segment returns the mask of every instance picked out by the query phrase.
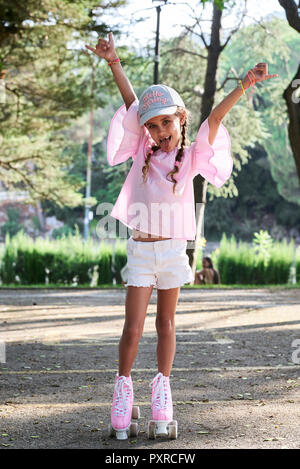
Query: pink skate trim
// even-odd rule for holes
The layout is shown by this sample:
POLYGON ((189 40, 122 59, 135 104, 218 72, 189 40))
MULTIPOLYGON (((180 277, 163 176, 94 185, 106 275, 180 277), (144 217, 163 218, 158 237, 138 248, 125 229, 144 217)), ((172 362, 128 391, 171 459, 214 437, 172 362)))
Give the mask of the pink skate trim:
POLYGON ((163 376, 163 373, 158 373, 151 383, 150 388, 152 385, 152 418, 153 420, 162 422, 167 421, 169 422, 173 420, 173 410, 172 399, 169 381, 169 377, 163 376))
POLYGON ((133 402, 133 395, 132 382, 130 377, 120 376, 116 375, 114 392, 112 409, 111 414, 111 423, 114 430, 119 431, 126 430, 130 427, 133 402))

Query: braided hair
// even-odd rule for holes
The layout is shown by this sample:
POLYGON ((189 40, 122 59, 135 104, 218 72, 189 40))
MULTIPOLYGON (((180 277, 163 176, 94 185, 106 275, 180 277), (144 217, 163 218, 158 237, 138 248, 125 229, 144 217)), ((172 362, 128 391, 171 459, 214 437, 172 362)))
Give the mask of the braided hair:
POLYGON ((176 184, 177 186, 177 181, 174 177, 175 174, 179 172, 179 167, 181 166, 180 162, 181 163, 186 143, 186 133, 187 123, 186 119, 183 125, 182 124, 181 135, 181 145, 179 149, 178 150, 175 160, 174 168, 167 175, 167 179, 170 174, 171 179, 174 184, 173 185, 173 192, 175 195, 176 184))
MULTIPOLYGON (((175 195, 175 190, 177 182, 173 175, 178 173, 181 161, 183 156, 187 138, 186 139, 187 129, 187 115, 181 129, 181 145, 177 153, 175 160, 174 168, 168 173, 166 177, 170 176, 173 183, 173 192, 175 195)), ((151 156, 152 156, 154 152, 160 149, 160 145, 153 145, 148 151, 147 156, 146 154, 145 164, 142 169, 144 184, 147 180, 147 177, 150 165, 151 156)), ((176 115, 180 117, 185 109, 178 106, 177 110, 176 115)))
POLYGON ((144 184, 147 181, 149 168, 150 166, 150 159, 154 152, 160 149, 160 146, 154 144, 148 151, 147 156, 146 154, 145 164, 142 169, 143 179, 144 184))

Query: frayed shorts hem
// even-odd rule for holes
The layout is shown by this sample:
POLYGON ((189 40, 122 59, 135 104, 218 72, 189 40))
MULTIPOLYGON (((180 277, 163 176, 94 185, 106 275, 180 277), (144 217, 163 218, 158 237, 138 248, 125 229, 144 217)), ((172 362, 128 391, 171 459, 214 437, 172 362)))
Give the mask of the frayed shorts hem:
POLYGON ((173 239, 150 242, 134 241, 131 236, 127 242, 127 253, 126 282, 124 286, 147 287, 152 286, 159 290, 166 290, 180 287, 194 280, 186 251, 187 240, 177 240, 173 239))
MULTIPOLYGON (((152 286, 158 290, 165 290, 182 287, 182 286, 186 285, 186 283, 182 284, 183 283, 169 286, 164 286, 164 287, 151 283, 153 284, 139 284, 131 283, 127 283, 123 286, 127 287, 131 286, 136 287, 144 287, 148 288, 152 286)), ((187 283, 189 283, 188 281, 187 283)))
POLYGON ((139 287, 147 287, 147 288, 151 286, 155 287, 157 285, 153 284, 137 284, 131 283, 127 283, 123 286, 128 287, 128 286, 139 287))

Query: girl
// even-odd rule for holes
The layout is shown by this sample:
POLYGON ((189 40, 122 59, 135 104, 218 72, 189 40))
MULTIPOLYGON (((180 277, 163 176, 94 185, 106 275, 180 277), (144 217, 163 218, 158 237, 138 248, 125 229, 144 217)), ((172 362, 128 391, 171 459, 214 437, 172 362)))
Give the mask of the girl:
POLYGON ((195 275, 195 284, 221 284, 219 272, 214 269, 212 261, 210 257, 204 257, 202 260, 202 264, 203 268, 201 271, 197 271, 195 275))
POLYGON ((221 187, 232 174, 232 159, 230 153, 230 138, 221 121, 249 86, 277 75, 267 75, 266 64, 257 64, 222 102, 214 108, 206 121, 202 125, 192 146, 186 146, 187 114, 184 103, 176 91, 164 85, 154 85, 145 90, 139 101, 123 70, 114 46, 113 34, 109 33, 108 41, 100 38, 95 49, 86 44, 86 48, 107 61, 125 104, 115 114, 110 127, 107 146, 107 157, 110 165, 116 165, 132 157, 133 163, 111 214, 133 230, 127 244, 128 281, 125 308, 125 323, 119 346, 119 372, 116 376, 111 416, 111 423, 118 439, 126 439, 131 420, 133 401, 133 388, 130 373, 137 354, 139 342, 142 335, 147 307, 153 288, 157 287, 157 308, 156 327, 158 336, 157 349, 158 374, 152 380, 152 415, 157 424, 156 430, 158 434, 166 434, 168 424, 173 420, 173 409, 169 379, 175 352, 175 327, 174 320, 180 287, 193 280, 186 252, 187 240, 195 239, 195 215, 193 185, 193 177, 198 173, 217 187, 221 187))

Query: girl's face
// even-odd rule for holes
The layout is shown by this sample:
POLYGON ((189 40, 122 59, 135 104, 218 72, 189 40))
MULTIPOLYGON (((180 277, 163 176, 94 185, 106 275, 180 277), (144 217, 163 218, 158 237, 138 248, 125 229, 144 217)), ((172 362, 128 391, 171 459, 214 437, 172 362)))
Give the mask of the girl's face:
POLYGON ((145 125, 156 144, 160 147, 162 151, 166 152, 170 152, 177 146, 178 146, 181 135, 181 125, 184 123, 185 117, 184 115, 180 117, 175 114, 170 115, 162 115, 154 117, 148 120, 145 125))
POLYGON ((210 264, 208 260, 207 259, 203 259, 202 262, 203 268, 210 268, 210 264))

